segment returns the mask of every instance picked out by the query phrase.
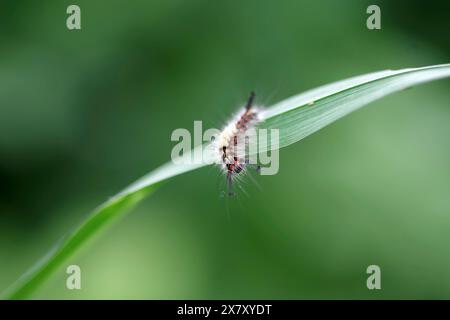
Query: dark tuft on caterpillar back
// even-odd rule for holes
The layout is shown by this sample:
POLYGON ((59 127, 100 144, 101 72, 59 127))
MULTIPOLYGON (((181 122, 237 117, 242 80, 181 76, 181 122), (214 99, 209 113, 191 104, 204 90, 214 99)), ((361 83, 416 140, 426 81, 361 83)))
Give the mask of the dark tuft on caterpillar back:
POLYGON ((255 92, 253 91, 251 91, 250 95, 245 108, 246 108, 247 111, 252 107, 255 96, 255 92))

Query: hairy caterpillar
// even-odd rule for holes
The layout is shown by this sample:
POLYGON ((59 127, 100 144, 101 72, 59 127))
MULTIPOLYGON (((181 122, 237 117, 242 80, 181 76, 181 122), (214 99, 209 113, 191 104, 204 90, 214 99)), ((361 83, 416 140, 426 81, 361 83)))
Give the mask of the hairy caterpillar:
POLYGON ((248 134, 249 129, 253 129, 259 121, 259 108, 254 105, 255 93, 251 92, 246 104, 244 108, 229 122, 215 139, 214 149, 218 152, 218 156, 223 170, 226 175, 227 187, 228 196, 233 196, 232 186, 234 178, 244 173, 247 167, 252 166, 259 172, 260 168, 258 165, 250 164, 246 153, 246 149, 248 142, 248 134))

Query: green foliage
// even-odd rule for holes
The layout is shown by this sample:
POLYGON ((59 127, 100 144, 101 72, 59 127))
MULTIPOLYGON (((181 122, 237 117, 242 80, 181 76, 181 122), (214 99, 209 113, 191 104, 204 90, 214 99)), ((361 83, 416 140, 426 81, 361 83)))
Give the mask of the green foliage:
MULTIPOLYGON (((280 130, 280 148, 287 146, 302 139, 344 116, 371 102, 394 92, 425 82, 450 76, 450 64, 395 71, 382 71, 352 78, 334 83, 311 90, 283 101, 265 110, 263 114, 263 122, 258 126, 262 128, 276 128, 280 130)), ((64 261, 75 253, 114 220, 122 216, 142 199, 152 193, 163 182, 175 176, 205 166, 202 164, 176 165, 172 163, 168 163, 149 173, 93 211, 83 223, 58 244, 47 255, 25 274, 7 291, 5 296, 12 299, 21 299, 26 298, 33 294, 64 261)), ((270 145, 265 148, 270 150, 270 145)))

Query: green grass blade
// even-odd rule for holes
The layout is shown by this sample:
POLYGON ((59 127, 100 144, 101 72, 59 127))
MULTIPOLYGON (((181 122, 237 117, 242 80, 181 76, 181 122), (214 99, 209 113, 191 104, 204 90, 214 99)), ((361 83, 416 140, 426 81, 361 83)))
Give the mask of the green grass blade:
MULTIPOLYGON (((283 101, 265 110, 262 115, 263 122, 257 126, 264 129, 280 129, 280 148, 298 141, 346 115, 371 102, 397 91, 422 83, 450 76, 450 64, 419 68, 377 72, 340 81, 311 90, 283 101)), ((83 223, 54 247, 46 256, 20 278, 7 291, 4 297, 12 299, 23 299, 32 295, 66 259, 74 254, 102 230, 113 221, 122 216, 143 198, 149 195, 163 182, 177 175, 205 166, 207 163, 176 165, 170 162, 151 172, 134 183, 93 211, 83 223)), ((270 145, 260 146, 259 152, 272 149, 270 145)), ((214 155, 208 153, 206 161, 210 161, 214 155)), ((182 157, 191 157, 190 153, 182 157)))
POLYGON ((23 299, 29 297, 67 258, 71 256, 77 251, 102 229, 129 209, 141 199, 155 189, 157 185, 152 185, 151 187, 145 188, 140 191, 126 195, 106 204, 99 208, 78 228, 59 243, 42 259, 32 268, 19 279, 8 291, 5 295, 11 299, 23 299))
MULTIPOLYGON (((263 121, 258 127, 268 129, 279 129, 280 142, 279 148, 287 146, 300 140, 361 107, 366 105, 387 95, 413 86, 422 83, 450 76, 450 64, 445 64, 420 68, 406 69, 395 71, 382 71, 344 80, 317 88, 287 99, 265 110, 262 115, 263 121)), ((259 144, 259 152, 273 149, 269 142, 266 146, 259 144)))
POLYGON ((10 299, 24 299, 30 297, 49 277, 58 268, 70 257, 77 252, 109 225, 130 210, 134 205, 157 189, 163 182, 175 176, 198 168, 204 166, 201 164, 175 165, 171 161, 138 180, 94 210, 82 224, 55 245, 54 248, 23 275, 4 293, 4 297, 10 299))

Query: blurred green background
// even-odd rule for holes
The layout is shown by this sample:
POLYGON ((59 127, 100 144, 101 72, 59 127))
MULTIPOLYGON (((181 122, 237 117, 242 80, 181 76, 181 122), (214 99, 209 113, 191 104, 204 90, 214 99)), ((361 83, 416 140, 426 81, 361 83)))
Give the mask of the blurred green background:
MULTIPOLYGON (((0 292, 7 287, 96 206, 145 173, 170 159, 170 133, 177 127, 193 128, 193 120, 203 120, 206 127, 221 127, 233 111, 246 100, 249 90, 256 90, 258 103, 268 105, 307 89, 355 75, 380 70, 422 66, 449 62, 449 1, 258 1, 161 0, 143 1, 0 1, 0 292), (381 6, 382 30, 372 32, 366 28, 366 7, 372 3, 381 6), (82 31, 69 31, 66 27, 66 6, 75 3, 81 7, 82 31)), ((66 290, 64 267, 33 298, 69 299, 96 298, 158 299, 269 298, 450 298, 450 135, 449 80, 441 80, 384 98, 280 152, 280 173, 257 178, 261 191, 249 180, 245 186, 247 192, 232 200, 220 199, 221 184, 218 168, 205 168, 173 179, 65 264, 79 264, 82 271, 82 290, 66 290), (366 287, 366 267, 372 264, 381 266, 382 290, 369 291, 366 287)))

